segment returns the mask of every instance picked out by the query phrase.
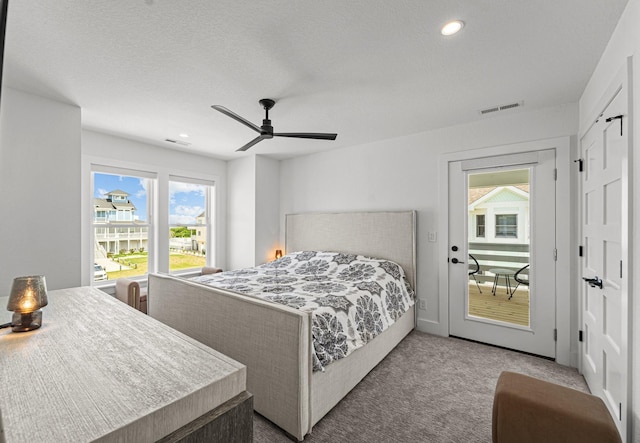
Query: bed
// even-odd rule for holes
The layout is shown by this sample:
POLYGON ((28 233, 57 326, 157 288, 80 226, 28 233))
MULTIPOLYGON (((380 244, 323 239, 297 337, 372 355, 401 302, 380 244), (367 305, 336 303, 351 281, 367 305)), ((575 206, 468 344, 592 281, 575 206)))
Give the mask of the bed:
MULTIPOLYGON (((315 424, 329 411, 415 327, 415 308, 414 304, 391 325, 361 348, 314 371, 314 348, 312 342, 313 319, 311 313, 226 289, 214 288, 201 283, 163 274, 151 274, 149 278, 148 315, 247 365, 247 390, 254 394, 254 409, 298 440, 303 440, 315 424)), ((401 266, 411 287, 416 288, 415 243, 415 211, 340 213, 328 214, 292 214, 286 216, 285 246, 288 253, 298 251, 329 251, 391 260, 401 266)))

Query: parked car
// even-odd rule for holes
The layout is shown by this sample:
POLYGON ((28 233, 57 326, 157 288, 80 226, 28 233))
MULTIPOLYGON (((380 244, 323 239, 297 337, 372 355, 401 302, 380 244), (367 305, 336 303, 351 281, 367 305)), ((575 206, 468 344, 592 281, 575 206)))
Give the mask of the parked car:
POLYGON ((94 263, 94 281, 108 280, 108 276, 105 270, 101 265, 94 263))

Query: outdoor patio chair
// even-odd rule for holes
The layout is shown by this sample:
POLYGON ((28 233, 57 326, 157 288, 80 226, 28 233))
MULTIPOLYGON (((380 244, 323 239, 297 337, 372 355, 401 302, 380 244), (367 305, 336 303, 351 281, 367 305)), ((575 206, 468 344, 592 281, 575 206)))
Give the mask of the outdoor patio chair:
POLYGON ((521 268, 515 273, 513 278, 517 283, 516 287, 513 290, 514 293, 517 288, 521 284, 528 286, 529 286, 529 276, 528 269, 530 265, 531 264, 527 264, 527 265, 521 268))
POLYGON ((478 262, 473 255, 469 254, 470 261, 469 264, 469 269, 468 273, 474 280, 480 293, 482 293, 481 289, 475 275, 476 274, 480 272, 480 267, 478 262))

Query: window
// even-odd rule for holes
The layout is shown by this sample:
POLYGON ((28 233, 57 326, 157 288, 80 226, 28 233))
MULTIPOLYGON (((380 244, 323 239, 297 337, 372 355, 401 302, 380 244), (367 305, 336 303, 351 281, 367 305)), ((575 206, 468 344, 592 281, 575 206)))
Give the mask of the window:
POLYGON ((92 164, 91 171, 89 244, 84 252, 91 270, 90 283, 103 286, 112 285, 114 280, 125 277, 143 280, 143 276, 151 272, 187 272, 209 265, 215 257, 213 225, 213 211, 215 199, 215 182, 204 177, 174 176, 166 171, 146 171, 92 164))
POLYGON ((92 281, 114 280, 123 277, 133 277, 147 274, 149 265, 149 234, 152 222, 149 216, 149 192, 155 181, 148 177, 129 170, 120 174, 95 169, 92 173, 93 183, 92 199, 93 203, 92 225, 93 229, 93 272, 92 281))
POLYGON ((211 231, 210 226, 210 198, 212 183, 178 177, 171 177, 169 183, 169 271, 174 272, 189 269, 199 268, 206 265, 206 255, 208 251, 208 235, 211 231))
POLYGON ((485 215, 483 214, 480 214, 476 215, 476 237, 480 237, 484 238, 485 236, 485 215))
POLYGON ((496 235, 495 233, 496 238, 517 238, 517 214, 496 214, 496 235))

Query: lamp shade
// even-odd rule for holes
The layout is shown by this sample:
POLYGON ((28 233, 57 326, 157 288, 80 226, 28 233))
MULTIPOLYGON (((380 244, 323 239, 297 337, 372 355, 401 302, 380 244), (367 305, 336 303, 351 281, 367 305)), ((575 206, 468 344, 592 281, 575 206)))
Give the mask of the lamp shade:
POLYGON ((33 312, 48 304, 45 276, 26 276, 24 277, 18 277, 14 279, 7 307, 7 310, 19 313, 28 313, 33 312))

